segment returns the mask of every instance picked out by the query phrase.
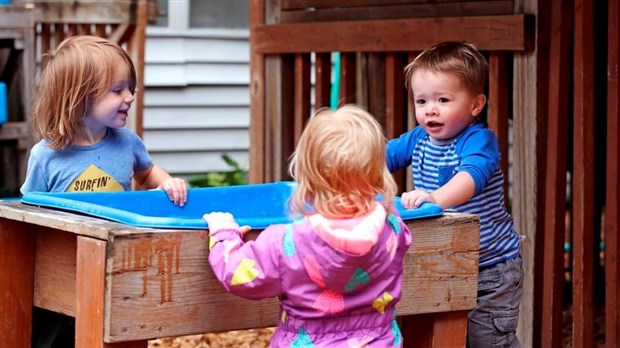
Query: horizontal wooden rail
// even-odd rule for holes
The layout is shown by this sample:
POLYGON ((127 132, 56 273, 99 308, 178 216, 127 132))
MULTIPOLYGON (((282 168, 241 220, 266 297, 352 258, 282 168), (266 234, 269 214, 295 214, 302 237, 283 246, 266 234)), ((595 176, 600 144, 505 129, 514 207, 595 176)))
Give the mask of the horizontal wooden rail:
POLYGON ((371 52, 416 51, 422 50, 439 41, 455 40, 473 42, 479 50, 500 51, 504 50, 515 51, 524 51, 528 46, 526 38, 534 35, 526 35, 528 15, 516 15, 426 18, 362 21, 308 23, 261 25, 252 30, 252 41, 256 44, 253 48, 256 53, 269 54, 288 53, 331 52, 371 52))

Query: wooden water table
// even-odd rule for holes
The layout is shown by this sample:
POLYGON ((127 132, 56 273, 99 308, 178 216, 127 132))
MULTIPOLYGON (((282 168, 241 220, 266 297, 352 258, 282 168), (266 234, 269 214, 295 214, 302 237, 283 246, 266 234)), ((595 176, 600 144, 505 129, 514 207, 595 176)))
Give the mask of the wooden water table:
MULTIPOLYGON (((26 205, 17 201, 0 201, 0 347, 30 348, 32 305, 76 317, 76 347, 147 347, 147 340, 153 338, 274 326, 277 318, 277 300, 250 301, 228 294, 215 278, 208 263, 208 231, 140 228, 74 213, 26 205)), ((441 217, 408 221, 413 234, 413 244, 406 259, 403 297, 397 308, 400 318, 405 347, 465 347, 467 311, 475 306, 476 300, 479 238, 479 218, 473 215, 446 213, 441 217)))

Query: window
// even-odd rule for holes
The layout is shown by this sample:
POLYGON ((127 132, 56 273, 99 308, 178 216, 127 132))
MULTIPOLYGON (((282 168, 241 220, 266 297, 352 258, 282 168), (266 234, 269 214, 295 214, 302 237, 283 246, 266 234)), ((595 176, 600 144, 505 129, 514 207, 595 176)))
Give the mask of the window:
POLYGON ((249 0, 195 0, 190 2, 189 27, 192 28, 249 28, 249 0))
POLYGON ((249 29, 249 10, 250 0, 156 0, 159 15, 156 21, 149 26, 175 31, 180 30, 220 29, 245 30, 249 29))

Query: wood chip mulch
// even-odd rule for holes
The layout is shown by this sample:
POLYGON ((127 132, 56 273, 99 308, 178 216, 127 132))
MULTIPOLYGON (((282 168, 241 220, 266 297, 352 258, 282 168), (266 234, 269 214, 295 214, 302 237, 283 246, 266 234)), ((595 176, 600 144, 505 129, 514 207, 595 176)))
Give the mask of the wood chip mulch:
POLYGON ((258 329, 234 331, 228 332, 186 336, 169 338, 163 338, 149 341, 148 348, 265 348, 269 346, 269 342, 275 328, 266 328, 264 329, 258 329))

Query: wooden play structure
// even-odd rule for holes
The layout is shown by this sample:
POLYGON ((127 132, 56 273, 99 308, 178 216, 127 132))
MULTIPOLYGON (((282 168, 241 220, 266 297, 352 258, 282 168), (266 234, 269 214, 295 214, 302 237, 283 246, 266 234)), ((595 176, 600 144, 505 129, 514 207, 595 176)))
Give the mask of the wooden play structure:
MULTIPOLYGON (((369 109, 385 127, 387 137, 394 137, 415 125, 402 70, 418 53, 435 42, 460 39, 474 43, 490 62, 486 122, 498 135, 503 156, 502 166, 511 179, 508 200, 519 232, 526 236, 522 251, 526 273, 518 333, 523 347, 563 347, 563 310, 570 314, 572 347, 595 347, 595 331, 603 329, 606 347, 620 347, 620 239, 620 146, 618 134, 620 126, 620 2, 613 0, 254 0, 250 2, 251 79, 250 180, 256 183, 287 179, 286 164, 311 110, 330 105, 332 81, 339 80, 339 104, 355 102, 369 109), (604 328, 595 327, 597 311, 604 311, 604 328), (339 56, 338 79, 331 75, 336 52, 339 56), (569 269, 563 266, 564 255, 569 255, 569 269), (572 282, 564 282, 568 271, 572 282)), ((215 308, 213 300, 204 294, 188 296, 188 278, 220 295, 206 265, 200 232, 137 229, 70 214, 2 202, 0 216, 0 288, 10 290, 9 297, 0 298, 0 346, 27 346, 27 336, 5 335, 7 325, 20 326, 27 332, 30 318, 27 309, 32 303, 77 316, 79 342, 85 346, 144 347, 147 338, 271 325, 273 306, 269 301, 247 309, 226 296, 229 310, 249 320, 235 326, 211 310, 191 312, 192 308, 215 308), (174 272, 164 255, 182 264, 202 267, 195 273, 174 272), (43 274, 53 268, 63 282, 54 283, 43 274), (146 283, 148 295, 142 298, 126 294, 143 290, 146 283), (166 302, 168 289, 172 289, 174 302, 166 302), (123 259, 123 251, 131 250, 133 259, 123 259), (129 323, 129 316, 145 321, 129 323)), ((435 300, 428 294, 404 301, 402 314, 425 314, 404 319, 403 333, 419 339, 410 344, 440 347, 463 346, 463 315, 471 306, 472 261, 476 256, 472 249, 456 251, 450 248, 460 245, 471 246, 472 226, 477 223, 468 216, 452 216, 411 225, 417 242, 407 263, 413 273, 405 281, 413 290, 431 280, 445 292, 468 288, 461 302, 435 300), (422 257, 426 250, 441 251, 432 262, 422 257), (452 252, 466 266, 441 258, 452 252), (439 310, 419 308, 437 302, 439 310)), ((25 52, 28 40, 4 36, 22 30, 25 37, 49 38, 49 49, 62 39, 55 33, 81 33, 86 29, 118 39, 137 51, 143 46, 144 0, 115 1, 131 15, 108 16, 108 22, 97 22, 85 15, 72 18, 90 18, 86 26, 71 21, 45 22, 34 13, 31 20, 7 21, 5 8, 0 8, 2 48, 11 44, 32 65, 40 50, 25 52), (5 29, 6 23, 13 23, 21 29, 5 29)), ((411 186, 407 173, 395 174, 402 190, 411 186)), ((10 117, 12 122, 28 122, 27 111, 10 117)), ((32 138, 11 142, 22 150, 32 138)), ((141 106, 138 101, 136 131, 140 131, 141 106)), ((3 129, 0 133, 0 146, 7 146, 3 129)))
MULTIPOLYGON (((0 181, 4 186, 5 195, 17 195, 19 187, 24 180, 29 148, 38 140, 34 138, 31 125, 31 106, 35 84, 35 76, 45 62, 41 58, 43 53, 53 50, 63 39, 79 34, 95 35, 107 38, 122 45, 132 56, 138 76, 137 90, 143 90, 145 31, 148 15, 148 0, 124 0, 109 2, 69 1, 13 0, 11 5, 0 6, 0 48, 7 48, 0 52, 0 80, 7 82, 9 93, 9 123, 0 126, 0 161, 2 165, 0 172, 0 181)), ((130 128, 142 134, 143 93, 137 93, 134 106, 130 109, 133 114, 128 119, 130 128)))
MULTIPOLYGON (((518 332, 524 347, 561 347, 563 342, 563 309, 568 309, 572 319, 572 342, 575 347, 594 346, 595 312, 605 308, 605 341, 608 347, 620 346, 620 268, 617 261, 619 253, 620 188, 618 170, 620 161, 618 135, 620 106, 618 73, 620 21, 620 6, 617 1, 571 0, 447 1, 401 0, 286 0, 272 1, 258 0, 251 3, 251 151, 250 179, 255 182, 287 179, 286 164, 312 108, 329 106, 332 52, 340 53, 339 104, 354 102, 366 107, 383 123, 388 137, 396 136, 415 125, 405 88, 402 68, 420 51, 438 41, 462 40, 474 43, 488 58, 490 65, 486 119, 489 127, 497 133, 503 157, 502 167, 512 180, 509 202, 519 233, 526 235, 522 252, 525 262, 526 277, 518 332), (565 285, 564 244, 571 245, 569 271, 573 281, 565 285), (604 246, 604 262, 599 262, 599 245, 604 246), (565 216, 571 216, 572 226, 565 226, 565 216), (567 174, 572 178, 567 189, 567 174)), ((409 186, 406 173, 396 173, 402 190, 409 186)))

